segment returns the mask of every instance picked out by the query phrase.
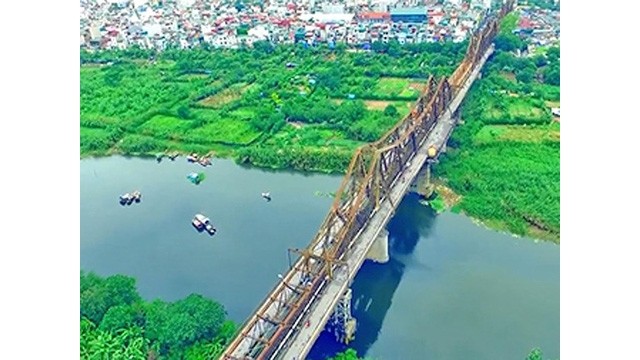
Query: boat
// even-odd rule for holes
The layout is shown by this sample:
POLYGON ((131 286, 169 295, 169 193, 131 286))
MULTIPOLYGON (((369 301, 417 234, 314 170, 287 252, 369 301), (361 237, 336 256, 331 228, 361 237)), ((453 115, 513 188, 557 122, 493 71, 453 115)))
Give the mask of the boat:
POLYGON ((210 235, 214 235, 215 234, 217 230, 216 229, 211 223, 209 218, 201 214, 196 214, 193 220, 192 221, 192 225, 199 231, 207 231, 210 235))
POLYGON ((269 192, 263 192, 261 195, 265 200, 270 201, 271 201, 271 197, 269 192))
POLYGON ((198 173, 192 172, 187 175, 187 179, 193 183, 197 185, 204 180, 205 176, 205 174, 201 172, 202 173, 198 173))
POLYGON ((124 194, 119 196, 119 201, 121 205, 130 205, 134 202, 139 203, 141 200, 141 193, 138 191, 132 191, 134 192, 124 194))
POLYGON ((198 155, 194 153, 192 154, 187 156, 187 161, 190 162, 197 162, 198 160, 198 155))
POLYGON ((211 165, 213 165, 212 164, 209 158, 208 158, 202 157, 204 158, 200 158, 198 162, 201 166, 205 167, 211 165))
POLYGON ((215 235, 215 234, 217 230, 218 229, 214 228, 211 224, 205 224, 205 230, 211 235, 215 235))
POLYGON ((120 204, 123 205, 128 205, 132 203, 133 199, 130 193, 126 193, 122 195, 120 195, 119 200, 120 204))

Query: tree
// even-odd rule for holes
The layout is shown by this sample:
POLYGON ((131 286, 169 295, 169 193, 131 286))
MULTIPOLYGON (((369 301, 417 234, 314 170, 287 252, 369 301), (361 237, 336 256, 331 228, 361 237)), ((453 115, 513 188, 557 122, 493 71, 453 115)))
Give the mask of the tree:
POLYGON ((199 341, 213 339, 221 328, 226 316, 226 312, 222 306, 213 300, 207 299, 200 295, 193 294, 170 305, 158 300, 147 305, 145 309, 146 315, 146 321, 145 328, 148 339, 159 342, 161 354, 166 354, 170 352, 180 352, 199 341))
POLYGON ((559 61, 560 57, 560 48, 558 47, 552 47, 547 50, 547 57, 551 63, 559 61))
POLYGON ((114 275, 107 278, 103 279, 92 273, 86 274, 81 271, 81 316, 85 316, 95 324, 99 324, 105 314, 111 307, 121 305, 129 305, 141 300, 135 285, 135 279, 122 275, 114 275))
POLYGON ((365 116, 366 112, 366 108, 363 101, 359 100, 353 101, 346 101, 341 104, 340 105, 337 111, 337 121, 343 125, 347 126, 352 123, 365 116))
POLYGON ((558 86, 560 85, 560 71, 559 66, 556 66, 552 67, 547 67, 544 72, 543 74, 544 80, 545 83, 558 86))
POLYGON ((381 41, 374 41, 371 46, 372 51, 376 52, 377 53, 383 53, 387 51, 388 47, 389 46, 385 43, 381 41))
POLYGON ((449 58, 440 54, 437 54, 437 55, 432 58, 434 59, 431 59, 430 64, 431 67, 444 66, 448 64, 449 60, 449 58))
POLYGON ((177 115, 182 119, 189 119, 191 116, 191 112, 188 106, 184 105, 181 105, 177 110, 177 115))
POLYGON ((118 330, 127 328, 132 326, 136 324, 136 313, 133 308, 129 305, 117 305, 119 306, 114 306, 108 309, 100 323, 99 329, 104 331, 115 332, 118 330))
POLYGON ((254 42, 253 45, 254 52, 260 56, 273 53, 274 49, 273 45, 268 41, 262 40, 261 40, 254 42))
POLYGON ((390 104, 386 106, 384 110, 384 115, 391 117, 396 117, 398 114, 398 112, 395 106, 391 104, 390 104))
POLYGON ((516 35, 512 34, 500 34, 494 39, 496 49, 504 51, 512 51, 521 48, 523 44, 522 40, 516 35))
POLYGON ((497 68, 497 70, 505 70, 512 71, 516 66, 516 62, 517 58, 511 53, 502 51, 498 51, 491 61, 490 64, 491 67, 497 68))
POLYGON ((390 41, 389 41, 388 45, 387 54, 390 56, 395 57, 399 57, 401 56, 403 52, 401 44, 396 40, 394 39, 390 41))
POLYGON ((341 83, 341 73, 339 68, 334 66, 327 69, 322 70, 318 72, 317 81, 319 85, 323 86, 332 91, 337 90, 341 83))
POLYGON ((535 71, 530 68, 525 68, 525 69, 517 71, 516 74, 516 79, 520 82, 527 84, 532 82, 535 77, 535 71))
POLYGON ((533 60, 536 66, 538 67, 542 67, 548 64, 546 57, 544 55, 538 54, 533 57, 533 60))

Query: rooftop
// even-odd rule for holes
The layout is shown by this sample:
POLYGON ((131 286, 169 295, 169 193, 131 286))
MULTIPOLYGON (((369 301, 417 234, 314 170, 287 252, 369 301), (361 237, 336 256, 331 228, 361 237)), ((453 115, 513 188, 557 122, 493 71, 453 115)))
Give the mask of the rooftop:
POLYGON ((391 15, 426 15, 427 13, 427 8, 425 7, 410 7, 406 8, 397 8, 391 9, 391 15))

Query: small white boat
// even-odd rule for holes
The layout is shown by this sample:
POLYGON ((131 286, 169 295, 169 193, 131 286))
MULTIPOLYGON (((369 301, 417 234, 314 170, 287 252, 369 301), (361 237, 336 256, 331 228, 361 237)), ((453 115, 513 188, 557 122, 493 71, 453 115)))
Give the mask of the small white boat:
POLYGON ((271 197, 269 192, 263 192, 261 195, 262 197, 268 201, 271 201, 271 197))
POLYGON ((211 223, 209 218, 201 214, 196 214, 193 220, 192 221, 192 225, 199 231, 201 231, 206 230, 210 235, 214 235, 215 234, 217 230, 211 223))

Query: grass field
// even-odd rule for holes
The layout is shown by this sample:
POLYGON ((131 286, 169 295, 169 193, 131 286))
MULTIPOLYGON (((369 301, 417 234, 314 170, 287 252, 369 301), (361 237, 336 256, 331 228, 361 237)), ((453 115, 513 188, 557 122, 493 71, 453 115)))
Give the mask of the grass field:
POLYGON ((560 131, 556 126, 548 125, 530 127, 526 127, 519 125, 488 125, 483 127, 473 136, 473 141, 475 145, 486 144, 498 141, 530 142, 537 143, 547 141, 556 142, 560 142, 560 131))
POLYGON ((364 102, 367 109, 372 110, 384 111, 385 108, 389 105, 394 105, 401 117, 403 117, 410 112, 411 108, 414 106, 415 102, 397 101, 371 100, 365 100, 364 102))
POLYGON ((186 134, 190 140, 198 143, 205 144, 217 142, 220 143, 236 145, 246 145, 258 138, 262 134, 252 128, 248 122, 231 117, 223 118, 218 117, 212 121, 200 127, 189 130, 186 134))
POLYGON ((381 98, 388 97, 400 97, 413 98, 417 99, 422 89, 421 84, 416 82, 415 80, 404 78, 398 78, 384 77, 379 79, 373 91, 374 95, 381 98))
POLYGON ((487 124, 493 124, 518 123, 523 124, 527 123, 534 124, 541 124, 549 122, 551 118, 550 110, 541 102, 534 102, 529 98, 515 95, 503 94, 499 98, 495 97, 486 99, 486 105, 484 110, 481 114, 481 120, 487 124))
POLYGON ((340 131, 328 128, 321 125, 308 125, 303 127, 299 127, 292 124, 288 124, 264 144, 270 145, 285 146, 298 145, 321 148, 326 147, 333 147, 349 149, 355 149, 363 143, 348 139, 346 135, 340 131))
POLYGON ((186 131, 190 129, 193 125, 192 121, 164 115, 156 115, 139 127, 140 134, 156 137, 168 139, 178 140, 182 139, 186 131))
POLYGON ((200 101, 199 104, 207 107, 214 108, 220 108, 221 106, 229 103, 240 98, 244 92, 245 92, 252 86, 245 83, 238 83, 240 84, 235 84, 229 87, 214 95, 208 97, 200 101))

